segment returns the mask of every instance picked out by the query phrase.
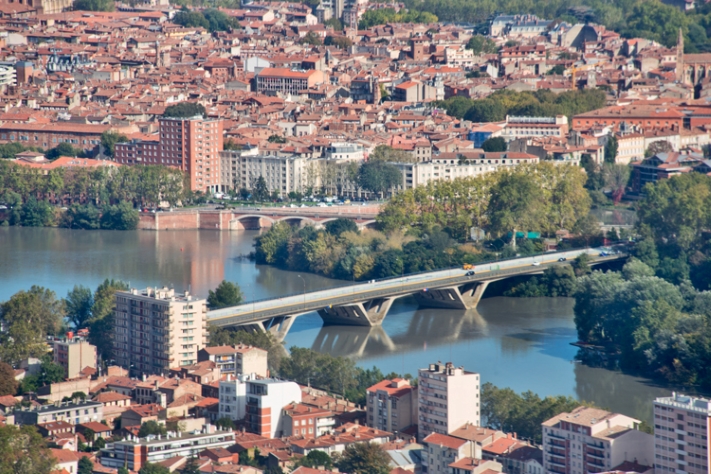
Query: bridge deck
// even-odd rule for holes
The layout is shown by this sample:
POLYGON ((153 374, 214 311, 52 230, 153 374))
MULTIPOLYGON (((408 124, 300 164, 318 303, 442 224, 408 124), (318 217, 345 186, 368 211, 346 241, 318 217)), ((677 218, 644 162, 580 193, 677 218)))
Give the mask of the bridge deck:
POLYGON ((563 252, 476 265, 476 275, 466 276, 466 271, 459 268, 412 275, 324 290, 254 302, 208 312, 208 323, 220 326, 236 326, 245 325, 287 315, 292 316, 311 312, 334 305, 346 305, 381 298, 397 297, 429 289, 443 288, 469 282, 493 280, 524 274, 539 273, 544 269, 551 266, 570 263, 557 261, 562 257, 571 260, 584 252, 594 257, 592 262, 599 263, 625 258, 627 254, 619 254, 602 257, 597 256, 599 251, 591 249, 563 252), (539 266, 532 266, 533 261, 540 262, 539 266))

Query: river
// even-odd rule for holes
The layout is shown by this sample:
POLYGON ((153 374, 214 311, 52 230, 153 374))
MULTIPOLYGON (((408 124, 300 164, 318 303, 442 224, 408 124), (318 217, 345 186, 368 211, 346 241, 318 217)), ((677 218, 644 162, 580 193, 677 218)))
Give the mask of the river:
MULTIPOLYGON (((306 315, 296 320, 285 341, 287 347, 298 346, 355 358, 361 367, 377 366, 385 373, 392 372, 416 374, 418 368, 437 361, 449 361, 481 374, 483 381, 520 392, 530 390, 540 395, 568 395, 650 422, 654 397, 668 395, 672 388, 658 387, 643 379, 608 370, 588 367, 573 361, 577 349, 569 344, 576 339, 573 318, 573 300, 569 298, 484 298, 477 309, 468 311, 419 309, 410 297, 396 301, 381 327, 365 328, 339 326, 323 327, 317 313, 306 315)), ((211 231, 82 231, 62 229, 0 227, 0 301, 6 300, 15 292, 38 285, 53 289, 61 298, 76 284, 95 288, 105 277, 129 281, 132 287, 170 286, 204 296, 224 279, 237 282, 248 300, 294 294, 343 285, 349 283, 309 274, 300 274, 260 265, 241 257, 251 251, 256 231, 227 232, 211 231)))

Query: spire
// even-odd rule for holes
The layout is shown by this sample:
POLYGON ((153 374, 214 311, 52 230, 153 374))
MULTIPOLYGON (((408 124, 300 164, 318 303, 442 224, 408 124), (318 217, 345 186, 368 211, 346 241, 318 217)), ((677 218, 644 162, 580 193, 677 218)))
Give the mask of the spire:
POLYGON ((676 67, 676 78, 677 82, 682 83, 686 82, 685 78, 684 69, 684 40, 682 28, 679 28, 679 33, 678 38, 676 56, 677 54, 676 67))

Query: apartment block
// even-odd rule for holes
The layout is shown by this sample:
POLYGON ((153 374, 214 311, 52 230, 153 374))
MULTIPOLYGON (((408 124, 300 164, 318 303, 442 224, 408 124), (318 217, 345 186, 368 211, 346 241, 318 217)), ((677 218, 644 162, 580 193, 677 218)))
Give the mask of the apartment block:
POLYGON ((507 114, 505 125, 501 135, 505 140, 510 141, 520 138, 549 136, 561 138, 567 137, 569 130, 567 117, 563 115, 559 115, 554 117, 528 117, 508 116, 507 114))
POLYGON ((103 403, 87 400, 78 402, 56 402, 50 405, 23 407, 14 411, 15 423, 19 425, 34 425, 60 421, 65 421, 73 425, 89 422, 100 422, 103 418, 103 403))
POLYGON ((283 421, 282 423, 284 436, 299 436, 305 439, 314 439, 327 434, 331 432, 336 425, 336 419, 332 411, 299 403, 293 403, 284 407, 283 412, 283 421))
POLYGON ((207 339, 206 300, 194 297, 187 292, 180 294, 171 289, 165 288, 149 288, 142 290, 133 289, 116 293, 116 302, 114 336, 114 354, 118 365, 129 369, 132 375, 168 373, 170 368, 196 364, 198 351, 206 345, 207 339))
POLYGON ((422 458, 423 472, 429 474, 450 474, 450 465, 462 459, 469 458, 481 459, 481 448, 471 441, 437 433, 430 433, 423 441, 425 448, 422 458))
POLYGON ((228 417, 234 420, 245 419, 247 428, 252 432, 268 438, 280 437, 285 435, 284 421, 285 415, 284 408, 294 403, 300 403, 302 395, 300 387, 296 383, 274 379, 257 379, 250 375, 241 375, 234 378, 230 376, 219 384, 219 417, 228 417))
POLYGON ((372 386, 367 389, 367 425, 380 430, 391 432, 401 431, 405 428, 417 423, 417 388, 411 386, 408 380, 398 378, 391 380, 384 380, 372 386))
POLYGON ((243 345, 236 346, 227 346, 205 347, 198 352, 198 361, 213 361, 219 369, 221 374, 230 374, 234 376, 242 374, 255 374, 261 377, 268 377, 268 352, 260 348, 243 345))
POLYGON ((186 118, 177 118, 161 117, 160 122, 160 132, 158 140, 136 140, 115 145, 115 161, 121 164, 158 164, 177 168, 186 173, 189 178, 190 186, 193 191, 213 192, 221 190, 221 161, 219 153, 223 150, 223 125, 221 120, 206 119, 201 116, 186 118))
POLYGON ((68 333, 66 338, 62 340, 56 340, 53 344, 53 356, 54 362, 60 365, 64 368, 66 378, 70 379, 78 377, 83 369, 87 368, 96 369, 97 365, 97 354, 96 347, 79 337, 73 337, 73 333, 68 333))
POLYGON ((711 400, 704 398, 683 395, 674 392, 671 397, 665 397, 657 398, 654 402, 654 429, 655 456, 654 463, 655 473, 669 473, 708 474, 710 465, 709 458, 709 420, 711 416, 711 400))
POLYGON ((222 164, 230 168, 230 172, 223 173, 223 187, 233 189, 253 189, 260 177, 264 178, 268 190, 284 196, 293 191, 301 191, 310 186, 317 186, 319 182, 319 171, 318 164, 314 161, 310 161, 303 157, 293 155, 287 156, 281 156, 245 154, 239 151, 228 150, 221 153, 222 164))
POLYGON ((294 70, 282 68, 265 68, 256 74, 256 84, 257 92, 272 95, 279 93, 284 94, 298 95, 310 88, 326 82, 326 77, 323 71, 317 70, 294 70))
POLYGON ((192 457, 207 449, 224 448, 234 445, 235 441, 235 435, 233 431, 223 431, 212 425, 205 425, 200 432, 178 433, 170 432, 165 436, 150 436, 146 438, 129 437, 129 439, 112 443, 101 451, 101 463, 104 467, 117 469, 125 466, 132 471, 138 471, 148 463, 158 463, 179 456, 192 457))
POLYGON ((455 367, 450 361, 445 364, 438 362, 418 371, 419 382, 418 387, 418 438, 422 440, 432 433, 448 434, 468 423, 480 426, 480 375, 476 373, 466 371, 461 367, 455 367))
POLYGON ((633 418, 599 409, 584 407, 579 407, 570 413, 562 413, 542 423, 543 453, 543 465, 546 473, 575 474, 597 473, 609 471, 627 461, 633 461, 649 466, 653 465, 654 447, 654 437, 636 429, 641 421, 633 418))

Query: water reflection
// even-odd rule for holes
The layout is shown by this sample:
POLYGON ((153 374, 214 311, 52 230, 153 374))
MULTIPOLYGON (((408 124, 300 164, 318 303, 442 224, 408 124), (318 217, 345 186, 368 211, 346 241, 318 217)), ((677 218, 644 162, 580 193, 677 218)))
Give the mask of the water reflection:
MULTIPOLYGON (((294 345, 354 358, 362 366, 378 366, 383 372, 416 373, 417 369, 437 360, 449 361, 481 373, 483 381, 510 387, 518 392, 531 390, 541 395, 569 395, 646 420, 650 420, 652 399, 672 391, 621 373, 587 367, 573 361, 577 350, 569 344, 576 339, 573 318, 573 300, 568 298, 544 298, 524 299, 496 297, 484 299, 476 310, 465 311, 418 308, 412 298, 404 298, 395 302, 382 326, 377 328, 323 327, 317 314, 304 315, 296 320, 285 342, 286 348, 294 345)), ((61 297, 77 283, 93 288, 106 277, 130 281, 134 287, 165 285, 181 290, 189 289, 203 297, 223 279, 239 282, 247 300, 282 296, 350 284, 309 274, 297 274, 272 267, 260 266, 239 257, 251 251, 257 232, 182 231, 150 232, 75 231, 63 229, 0 228, 0 301, 4 301, 14 293, 35 284, 51 288, 61 297)))

